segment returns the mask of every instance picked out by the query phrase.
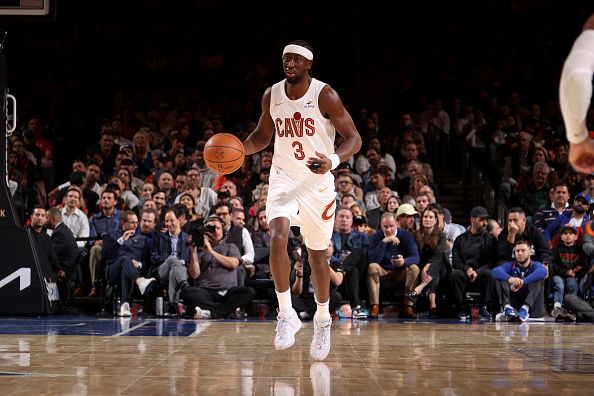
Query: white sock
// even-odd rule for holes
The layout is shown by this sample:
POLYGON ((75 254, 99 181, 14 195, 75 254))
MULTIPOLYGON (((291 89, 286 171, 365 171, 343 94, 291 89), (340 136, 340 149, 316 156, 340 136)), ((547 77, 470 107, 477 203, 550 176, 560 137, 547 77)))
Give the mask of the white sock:
POLYGON ((529 312, 529 305, 528 307, 525 303, 522 307, 523 308, 528 312, 529 312))
POLYGON ((321 303, 316 300, 318 299, 314 297, 315 300, 317 305, 317 309, 313 319, 319 323, 326 322, 330 320, 331 320, 331 316, 329 312, 329 299, 325 302, 321 303))
POLYGON ((554 303, 554 308, 561 308, 561 303, 557 302, 554 303))
POLYGON ((287 314, 291 312, 292 308, 292 306, 290 290, 289 289, 284 292, 279 292, 275 290, 277 297, 279 305, 279 312, 287 314))

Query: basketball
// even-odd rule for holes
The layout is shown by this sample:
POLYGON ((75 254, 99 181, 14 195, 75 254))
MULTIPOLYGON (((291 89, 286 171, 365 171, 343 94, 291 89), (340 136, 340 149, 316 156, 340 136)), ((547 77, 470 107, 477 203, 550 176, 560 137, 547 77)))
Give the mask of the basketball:
POLYGON ((229 133, 220 133, 212 136, 206 143, 204 149, 204 157, 206 165, 215 172, 221 174, 229 174, 239 169, 242 165, 245 157, 243 145, 239 138, 229 133))

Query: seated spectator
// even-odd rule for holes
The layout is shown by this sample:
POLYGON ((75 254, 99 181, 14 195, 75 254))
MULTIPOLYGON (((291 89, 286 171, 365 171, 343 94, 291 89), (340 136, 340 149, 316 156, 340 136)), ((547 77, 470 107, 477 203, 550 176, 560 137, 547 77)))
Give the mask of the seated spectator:
POLYGON ((438 188, 437 184, 431 180, 431 178, 424 169, 422 164, 416 160, 410 160, 404 165, 406 170, 404 174, 397 182, 397 190, 400 196, 412 195, 409 189, 411 184, 410 180, 418 175, 424 175, 427 179, 429 183, 428 185, 433 189, 435 197, 439 195, 438 188))
MULTIPOLYGON (((194 221, 195 222, 200 220, 203 218, 202 213, 197 212, 194 198, 191 193, 187 192, 181 192, 176 198, 176 204, 179 203, 183 205, 187 208, 188 214, 189 215, 188 222, 194 221)), ((188 231, 186 228, 184 231, 188 231)))
MULTIPOLYGON (((387 165, 392 171, 392 172, 396 172, 396 164, 394 159, 392 155, 387 152, 382 152, 380 140, 376 137, 373 137, 368 141, 367 148, 375 150, 379 157, 379 162, 387 165)), ((367 155, 360 154, 357 158, 355 165, 357 172, 361 175, 363 174, 371 168, 373 162, 369 160, 367 155)))
MULTIPOLYGON (((231 206, 228 204, 220 204, 215 207, 215 215, 220 217, 225 223, 225 242, 235 244, 240 252, 240 265, 238 268, 238 286, 244 286, 246 277, 250 277, 254 275, 255 271, 254 262, 255 253, 252 239, 248 230, 242 226, 237 226, 232 220, 231 206)), ((242 209, 237 209, 233 211, 241 212, 241 215, 244 216, 242 209)))
POLYGON ((47 222, 46 209, 39 205, 35 205, 30 220, 30 224, 25 227, 30 229, 39 256, 45 258, 50 267, 52 275, 48 280, 57 281, 60 298, 63 303, 68 295, 68 283, 70 280, 64 268, 61 266, 50 237, 47 233, 45 227, 47 222))
POLYGON ((352 206, 357 204, 357 201, 355 196, 351 194, 344 194, 340 200, 337 199, 337 207, 342 207, 349 208, 349 210, 352 206))
POLYGON ((357 204, 363 205, 363 190, 355 184, 352 178, 349 174, 339 174, 337 177, 336 182, 337 200, 341 201, 344 196, 348 195, 352 196, 357 204))
MULTIPOLYGON (((335 172, 336 172, 335 176, 337 180, 341 175, 346 175, 350 177, 355 185, 359 187, 363 185, 363 180, 359 174, 353 173, 351 165, 347 162, 343 162, 336 168, 335 172)), ((363 192, 361 188, 361 195, 354 194, 358 199, 363 200, 363 192)))
POLYGON ((554 307, 551 313, 551 317, 558 318, 562 313, 562 305, 565 294, 577 296, 579 287, 579 281, 584 265, 584 258, 583 251, 578 243, 578 239, 577 230, 575 226, 568 224, 563 226, 560 232, 561 236, 561 242, 552 250, 552 265, 554 296, 554 307))
POLYGON ((370 237, 374 234, 376 230, 370 227, 367 223, 365 216, 361 215, 353 215, 353 226, 354 230, 367 235, 369 237, 370 237))
POLYGON ((420 189, 425 186, 430 188, 428 178, 423 174, 418 174, 410 178, 409 193, 404 196, 403 201, 404 203, 408 203, 414 206, 416 203, 416 196, 421 192, 420 189))
POLYGON ((549 164, 550 159, 550 155, 545 147, 539 146, 535 146, 532 156, 533 167, 519 177, 518 186, 522 186, 529 185, 533 179, 534 170, 534 166, 538 163, 544 163, 549 165, 549 171, 547 177, 547 184, 553 186, 559 182, 559 177, 557 173, 549 164))
MULTIPOLYGON (((101 255, 105 263, 105 278, 109 286, 120 286, 121 280, 121 266, 115 266, 111 265, 124 253, 120 253, 120 247, 127 241, 136 234, 139 224, 138 217, 133 211, 129 210, 122 213, 121 220, 121 232, 116 231, 103 236, 101 255)), ((150 211, 143 209, 143 213, 147 213, 150 211)))
POLYGON ((156 212, 152 209, 146 209, 141 212, 140 232, 131 233, 130 231, 115 240, 120 246, 117 251, 119 257, 111 264, 112 268, 106 270, 106 274, 110 274, 114 277, 121 273, 121 298, 122 302, 118 316, 131 316, 130 306, 130 302, 132 298, 133 286, 137 286, 142 296, 150 295, 155 291, 156 285, 156 278, 148 278, 150 268, 152 252, 155 242, 156 237, 155 233, 156 217, 156 212))
POLYGON ((418 212, 422 215, 422 214, 427 208, 430 202, 430 197, 426 194, 419 193, 415 199, 415 207, 418 212))
POLYGON ((144 202, 148 200, 152 200, 153 195, 156 191, 156 187, 151 183, 147 183, 145 182, 142 186, 142 187, 139 199, 139 207, 143 207, 144 206, 144 202))
MULTIPOLYGON (((82 191, 77 186, 70 186, 68 189, 64 202, 64 206, 61 211, 62 216, 62 220, 64 223, 70 230, 75 238, 83 238, 89 236, 89 221, 87 215, 78 207, 83 203, 82 198, 82 191)), ((81 249, 86 245, 86 241, 81 241, 76 243, 81 249)))
POLYGON ((381 215, 387 211, 387 204, 390 197, 395 197, 393 191, 389 187, 385 186, 379 191, 378 200, 379 206, 373 209, 367 210, 365 214, 368 222, 369 226, 375 229, 375 230, 379 229, 379 226, 381 215))
MULTIPOLYGON (((311 268, 307 259, 307 250, 297 246, 293 255, 295 262, 291 275, 291 301, 293 307, 301 319, 305 320, 313 318, 317 308, 317 304, 315 300, 315 287, 311 268)), ((328 307, 330 312, 334 312, 340 304, 342 300, 342 296, 336 289, 342 284, 344 277, 344 272, 340 262, 331 263, 331 258, 333 254, 333 250, 332 243, 328 243, 327 256, 328 261, 330 282, 329 303, 328 307)))
POLYGON ((446 278, 451 269, 450 265, 445 254, 445 248, 446 240, 445 235, 441 230, 438 222, 439 214, 437 208, 431 208, 424 211, 420 229, 415 234, 415 239, 419 250, 420 256, 419 266, 421 269, 421 283, 414 288, 412 292, 408 293, 408 298, 415 302, 424 289, 428 288, 429 306, 429 314, 433 316, 437 315, 436 294, 440 281, 446 278))
MULTIPOLYGON (((364 308, 360 297, 359 286, 365 278, 367 267, 367 252, 369 248, 369 244, 368 235, 353 229, 353 219, 352 212, 346 208, 341 208, 337 210, 334 229, 331 240, 333 253, 330 259, 331 266, 341 266, 344 272, 345 280, 341 289, 345 290, 344 296, 348 296, 352 309, 352 314, 353 318, 365 318, 369 315, 364 308)), ((330 307, 331 312, 334 310, 330 307)))
POLYGON ((590 196, 590 207, 589 212, 591 212, 592 206, 593 203, 594 205, 594 173, 589 173, 584 176, 582 180, 584 187, 583 193, 586 195, 590 196))
POLYGON ((391 197, 390 195, 386 204, 386 211, 396 213, 401 203, 400 199, 398 197, 391 195, 391 197))
POLYGON ((534 165, 532 172, 533 172, 533 176, 527 185, 518 185, 518 201, 525 211, 526 215, 532 218, 540 208, 543 208, 547 203, 549 199, 549 194, 550 186, 547 181, 549 169, 548 165, 543 162, 534 165))
POLYGON ((518 239, 514 246, 514 260, 506 262, 494 268, 491 274, 496 283, 496 287, 502 312, 495 317, 497 321, 503 320, 510 321, 517 317, 521 322, 525 322, 530 315, 534 318, 542 318, 545 313, 542 302, 544 297, 544 280, 547 275, 547 269, 540 262, 531 260, 531 242, 525 239, 518 239))
POLYGON ((504 202, 508 203, 512 197, 516 195, 519 177, 530 170, 530 165, 533 148, 532 137, 530 133, 522 131, 517 133, 516 140, 508 154, 505 158, 502 181, 499 187, 499 195, 504 202))
POLYGON ((401 205, 396 212, 396 218, 398 223, 398 227, 409 232, 414 233, 416 229, 416 219, 419 214, 412 205, 406 203, 401 205))
POLYGON ((164 220, 164 224, 167 230, 156 235, 151 259, 154 267, 150 270, 149 274, 157 273, 159 284, 167 286, 168 290, 167 296, 169 301, 170 312, 175 312, 175 307, 179 300, 179 295, 180 291, 189 286, 187 266, 190 260, 189 235, 182 231, 182 227, 179 214, 174 209, 170 209, 165 212, 164 220))
POLYGON ((444 234, 446 238, 445 249, 446 258, 450 264, 452 261, 452 253, 453 245, 456 239, 461 235, 467 231, 466 227, 452 222, 452 218, 451 214, 449 210, 436 203, 430 203, 427 208, 433 208, 437 209, 439 216, 439 225, 441 230, 444 234))
POLYGON ((488 218, 490 219, 487 219, 487 230, 495 239, 497 243, 500 234, 502 230, 502 228, 498 221, 492 218, 488 218))
POLYGON ((544 236, 549 243, 549 247, 553 247, 556 246, 559 240, 560 232, 564 225, 568 224, 575 225, 579 236, 580 236, 585 226, 588 222, 590 218, 588 212, 590 198, 587 194, 579 193, 574 199, 573 205, 571 213, 565 212, 556 218, 544 231, 544 236))
POLYGON ((537 211, 533 218, 533 224, 542 232, 555 220, 564 213, 571 213, 573 209, 569 204, 569 188, 565 182, 559 182, 553 186, 551 202, 550 206, 544 206, 537 211))
MULTIPOLYGON (((418 283, 418 279, 420 270, 418 264, 420 259, 418 249, 412 234, 405 230, 399 228, 394 213, 383 213, 381 220, 381 229, 372 236, 368 253, 368 259, 369 263, 367 277, 367 282, 369 297, 369 303, 371 307, 371 317, 377 318, 379 313, 380 279, 386 277, 405 284, 405 292, 412 292, 418 283)), ((406 297, 404 304, 403 316, 410 318, 414 318, 413 302, 406 297)))
POLYGON ((56 208, 50 208, 47 212, 47 228, 52 230, 51 240, 57 257, 62 268, 65 272, 67 278, 73 282, 76 280, 78 271, 76 267, 78 257, 80 253, 80 250, 71 232, 68 228, 62 221, 62 216, 60 210, 56 208))
POLYGON ((522 239, 530 241, 532 247, 534 251, 531 258, 536 261, 540 262, 547 267, 551 260, 551 253, 547 242, 543 234, 532 224, 528 223, 523 209, 519 207, 515 207, 508 210, 507 223, 507 227, 500 232, 497 244, 497 259, 505 262, 513 260, 513 249, 517 240, 522 239))
POLYGON ((479 291, 482 297, 480 311, 480 315, 486 319, 490 318, 489 306, 493 292, 494 284, 491 275, 491 269, 495 263, 496 242, 492 235, 486 232, 487 219, 489 215, 485 208, 478 206, 472 209, 470 213, 470 229, 455 240, 452 255, 452 263, 453 271, 450 275, 451 290, 455 307, 460 309, 459 318, 467 317, 463 307, 467 290, 479 291))
POLYGON ((220 218, 215 216, 207 219, 205 230, 203 246, 200 250, 194 245, 196 241, 190 246, 191 254, 191 259, 188 269, 192 285, 182 290, 180 295, 186 306, 186 311, 196 319, 226 318, 235 313, 237 308, 241 308, 253 300, 255 293, 251 287, 238 287, 236 270, 240 264, 240 254, 238 248, 233 244, 224 241, 224 225, 220 218))
MULTIPOLYGON (((271 279, 269 263, 270 245, 271 231, 267 220, 265 207, 261 207, 257 212, 257 221, 258 227, 251 236, 255 253, 254 259, 255 269, 255 277, 259 279, 271 279)), ((294 237, 292 230, 289 230, 289 239, 294 237)))
MULTIPOLYGON (((115 207, 116 201, 116 194, 111 190, 104 190, 101 195, 101 211, 90 219, 90 237, 100 237, 106 234, 121 233, 121 211, 115 207)), ((101 257, 102 239, 88 242, 90 246, 89 261, 89 267, 92 285, 89 295, 94 297, 97 293, 98 280, 101 275, 101 257)))
MULTIPOLYGON (((386 178, 387 176, 384 170, 381 166, 380 168, 375 169, 371 172, 371 176, 369 190, 365 195, 365 205, 368 211, 376 208, 380 207, 380 203, 379 198, 382 191, 387 187, 391 190, 386 183, 386 178)), ((392 191, 391 195, 398 196, 398 192, 392 191)))

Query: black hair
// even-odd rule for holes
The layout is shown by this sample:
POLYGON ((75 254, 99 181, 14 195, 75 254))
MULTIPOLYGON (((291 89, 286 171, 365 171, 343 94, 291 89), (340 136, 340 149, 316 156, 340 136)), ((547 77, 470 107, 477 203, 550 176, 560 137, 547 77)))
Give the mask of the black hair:
POLYGON ((516 246, 520 244, 524 244, 530 247, 532 246, 530 240, 524 237, 521 237, 514 242, 514 246, 516 246))
POLYGON ((520 207, 513 207, 508 210, 508 214, 511 213, 517 213, 525 216, 525 211, 520 207))
POLYGON ((287 44, 290 45, 297 45, 306 48, 312 52, 313 54, 313 48, 309 43, 304 40, 294 40, 287 44))
POLYGON ((188 209, 185 205, 180 203, 177 203, 172 205, 170 209, 165 213, 172 211, 178 220, 182 215, 186 216, 184 217, 189 220, 190 216, 188 209))

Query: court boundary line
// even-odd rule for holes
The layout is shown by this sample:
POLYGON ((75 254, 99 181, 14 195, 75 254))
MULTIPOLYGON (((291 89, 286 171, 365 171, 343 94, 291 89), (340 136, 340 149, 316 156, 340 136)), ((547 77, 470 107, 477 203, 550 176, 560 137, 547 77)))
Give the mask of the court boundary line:
POLYGON ((203 332, 210 327, 211 323, 210 321, 207 321, 202 324, 201 322, 201 326, 189 335, 188 338, 193 338, 197 336, 201 333, 203 332))
POLYGON ((154 321, 144 321, 128 329, 118 333, 112 335, 109 337, 116 337, 124 335, 129 333, 139 328, 144 326, 149 323, 154 321))

